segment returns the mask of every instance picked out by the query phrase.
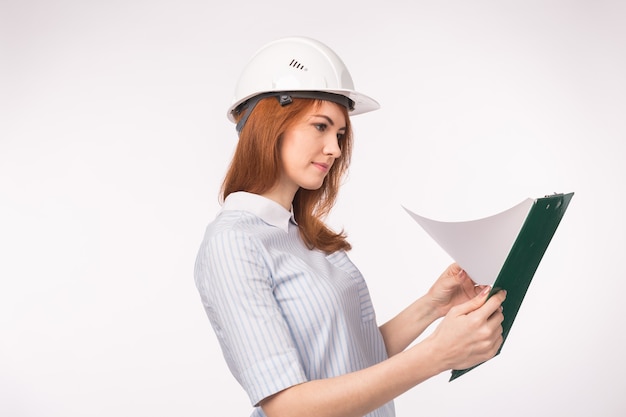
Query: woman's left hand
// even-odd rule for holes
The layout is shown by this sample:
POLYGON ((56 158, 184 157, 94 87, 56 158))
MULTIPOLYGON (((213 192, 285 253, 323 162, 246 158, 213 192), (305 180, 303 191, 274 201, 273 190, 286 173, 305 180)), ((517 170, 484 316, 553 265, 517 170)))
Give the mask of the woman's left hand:
POLYGON ((477 286, 462 268, 457 263, 452 263, 440 276, 429 290, 426 296, 431 304, 432 307, 437 310, 440 316, 445 316, 453 306, 463 303, 473 298, 480 293, 485 286, 477 286))

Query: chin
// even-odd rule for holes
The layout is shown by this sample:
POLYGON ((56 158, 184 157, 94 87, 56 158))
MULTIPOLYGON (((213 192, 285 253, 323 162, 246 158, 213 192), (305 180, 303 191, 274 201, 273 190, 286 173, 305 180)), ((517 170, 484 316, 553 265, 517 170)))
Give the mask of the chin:
POLYGON ((317 190, 321 188, 323 184, 324 183, 320 183, 318 184, 309 184, 301 185, 300 188, 311 191, 317 190))

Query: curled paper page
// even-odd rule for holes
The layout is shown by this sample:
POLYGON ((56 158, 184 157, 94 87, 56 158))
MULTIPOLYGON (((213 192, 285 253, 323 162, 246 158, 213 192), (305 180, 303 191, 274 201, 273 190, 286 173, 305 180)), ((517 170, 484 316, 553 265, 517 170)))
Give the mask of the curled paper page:
POLYGON ((430 219, 419 215, 403 207, 408 213, 468 274, 477 284, 486 285, 493 285, 516 239, 535 200, 529 198, 509 209, 495 215, 476 220, 460 222, 444 222, 430 219))
MULTIPOLYGON (((478 284, 492 286, 491 295, 503 289, 507 291, 507 297, 503 303, 504 319, 502 323, 502 333, 503 341, 497 354, 499 354, 507 337, 540 262, 554 235, 574 193, 556 194, 540 198, 523 200, 520 204, 498 214, 477 220, 462 222, 443 222, 425 218, 405 209, 420 225, 469 275, 478 284)), ((478 365, 469 368, 451 371, 451 381, 466 373, 478 365)))

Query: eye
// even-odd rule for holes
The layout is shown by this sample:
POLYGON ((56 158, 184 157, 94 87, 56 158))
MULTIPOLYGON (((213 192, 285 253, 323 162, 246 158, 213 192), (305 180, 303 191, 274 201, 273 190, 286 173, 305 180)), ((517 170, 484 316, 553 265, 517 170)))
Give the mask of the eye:
POLYGON ((318 131, 323 132, 327 130, 328 126, 326 123, 318 123, 314 124, 314 126, 318 131))
POLYGON ((343 132, 339 132, 341 133, 337 133, 337 137, 338 141, 340 141, 345 137, 345 133, 343 132))

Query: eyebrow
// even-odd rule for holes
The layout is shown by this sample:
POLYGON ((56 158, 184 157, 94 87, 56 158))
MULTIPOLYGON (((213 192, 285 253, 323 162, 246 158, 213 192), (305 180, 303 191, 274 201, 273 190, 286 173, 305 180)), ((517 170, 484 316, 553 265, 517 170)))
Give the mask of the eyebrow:
MULTIPOLYGON (((325 115, 321 114, 314 114, 313 117, 320 117, 326 119, 331 126, 334 126, 335 124, 333 120, 329 117, 325 115)), ((341 128, 339 129, 347 129, 347 127, 345 126, 341 128)))

